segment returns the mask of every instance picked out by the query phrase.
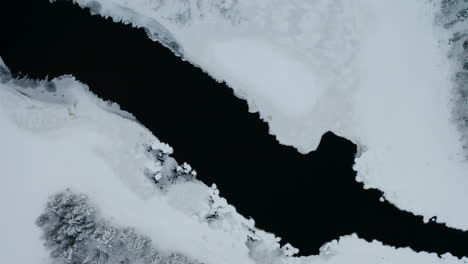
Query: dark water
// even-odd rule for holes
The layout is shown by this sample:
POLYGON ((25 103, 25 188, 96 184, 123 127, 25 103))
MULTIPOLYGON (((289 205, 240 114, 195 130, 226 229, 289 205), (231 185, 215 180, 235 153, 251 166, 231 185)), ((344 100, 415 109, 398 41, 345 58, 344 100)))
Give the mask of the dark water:
POLYGON ((355 174, 352 168, 356 146, 349 141, 329 133, 324 135, 317 151, 303 156, 292 148, 279 145, 269 133, 267 125, 258 119, 258 114, 249 114, 246 103, 233 95, 231 89, 214 81, 200 70, 176 57, 168 50, 148 39, 143 31, 94 16, 72 4, 62 2, 51 4, 46 0, 19 1, 15 0, 1 0, 0 5, 0 55, 13 72, 35 78, 54 77, 64 74, 72 74, 91 87, 92 91, 104 98, 117 102, 126 110, 132 113, 159 138, 173 146, 176 160, 189 162, 199 173, 199 178, 207 184, 216 183, 224 196, 244 215, 253 217, 260 228, 273 232, 301 250, 301 255, 316 254, 321 245, 342 235, 354 233, 367 240, 375 239, 396 247, 410 247, 415 250, 442 253, 450 252, 458 256, 468 256, 468 234, 435 223, 423 224, 422 218, 399 210, 387 203, 379 202, 380 192, 373 190, 365 190, 355 180, 355 174))

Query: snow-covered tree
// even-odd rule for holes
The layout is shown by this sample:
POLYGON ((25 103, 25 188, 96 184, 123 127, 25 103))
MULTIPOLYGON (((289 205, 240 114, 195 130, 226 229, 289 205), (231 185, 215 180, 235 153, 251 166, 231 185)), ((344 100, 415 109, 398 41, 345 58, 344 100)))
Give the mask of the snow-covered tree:
POLYGON ((155 249, 150 238, 139 234, 131 228, 120 228, 113 226, 108 222, 98 218, 95 208, 91 206, 87 197, 83 195, 79 195, 67 190, 51 197, 47 203, 44 212, 36 219, 36 224, 42 229, 46 247, 50 250, 51 257, 59 263, 68 264, 188 264, 196 264, 186 256, 176 252, 162 253, 155 249))
POLYGON ((83 242, 91 237, 96 228, 95 223, 95 213, 93 209, 89 207, 87 202, 86 197, 73 194, 68 190, 52 197, 48 202, 44 213, 36 220, 36 224, 41 227, 44 233, 45 244, 51 251, 51 257, 62 259, 67 263, 75 263, 74 260, 78 259, 87 251, 86 246, 83 242))

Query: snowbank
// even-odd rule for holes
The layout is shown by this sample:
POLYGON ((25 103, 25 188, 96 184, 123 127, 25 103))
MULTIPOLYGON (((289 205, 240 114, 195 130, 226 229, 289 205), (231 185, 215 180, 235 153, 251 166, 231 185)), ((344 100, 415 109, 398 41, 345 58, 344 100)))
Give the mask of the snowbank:
POLYGON ((321 251, 321 255, 317 257, 309 257, 308 260, 311 263, 331 263, 335 264, 342 263, 358 263, 369 264, 373 263, 390 264, 396 263, 403 264, 426 263, 467 263, 467 259, 459 260, 447 254, 441 256, 440 258, 434 253, 430 254, 424 253, 416 254, 412 251, 406 248, 398 249, 382 245, 380 242, 374 241, 369 243, 359 239, 354 235, 342 237, 323 246, 321 251))

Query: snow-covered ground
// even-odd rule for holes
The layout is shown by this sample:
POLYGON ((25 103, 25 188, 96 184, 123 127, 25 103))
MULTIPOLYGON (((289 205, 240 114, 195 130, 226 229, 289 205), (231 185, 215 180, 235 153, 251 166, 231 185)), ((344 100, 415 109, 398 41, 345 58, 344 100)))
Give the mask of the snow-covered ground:
POLYGON ((0 262, 5 263, 52 263, 41 239, 39 227, 35 226, 35 220, 42 212, 49 197, 67 189, 87 195, 92 203, 99 209, 103 217, 116 226, 129 227, 151 239, 154 247, 162 252, 178 252, 198 261, 208 264, 229 263, 260 263, 264 264, 285 263, 303 264, 316 263, 467 263, 468 259, 458 259, 449 255, 439 257, 435 254, 417 253, 409 249, 395 249, 376 242, 368 243, 354 236, 347 236, 324 246, 320 255, 299 258, 289 256, 296 251, 288 245, 280 249, 274 235, 255 229, 253 221, 240 216, 219 194, 215 187, 209 187, 196 180, 177 182, 162 189, 148 176, 148 172, 158 175, 157 180, 167 176, 167 169, 173 168, 177 172, 183 171, 193 174, 188 166, 177 167, 174 160, 167 156, 162 164, 155 160, 151 151, 157 150, 170 155, 172 149, 159 141, 127 112, 120 110, 116 104, 105 102, 93 95, 84 84, 80 83, 69 75, 49 81, 35 82, 26 79, 20 80, 10 79, 5 68, 0 67, 0 125, 2 133, 0 157, 3 179, 0 188, 0 204, 3 214, 0 220, 0 262))
MULTIPOLYGON (((382 190, 386 199, 403 209, 428 218, 437 216, 437 221, 468 231, 468 213, 464 206, 468 201, 468 171, 461 125, 454 121, 464 119, 452 114, 459 111, 453 79, 456 57, 453 46, 447 45, 452 33, 464 28, 447 29, 434 23, 441 10, 437 1, 379 0, 334 1, 230 0, 73 0, 97 13, 145 28, 151 38, 158 41, 220 81, 224 81, 241 97, 247 99, 251 111, 258 111, 280 143, 290 145, 305 153, 315 149, 323 133, 330 130, 357 143, 361 149, 354 166, 365 186, 382 190)), ((163 252, 175 251, 205 263, 464 263, 468 260, 392 248, 376 242, 368 243, 354 236, 347 236, 324 246, 321 255, 297 258, 289 256, 296 251, 288 246, 280 248, 274 235, 255 228, 253 220, 242 217, 219 194, 215 187, 209 187, 194 179, 160 186, 155 184, 176 171, 191 171, 188 167, 178 167, 170 156, 163 164, 154 158, 152 150, 170 154, 171 148, 161 143, 129 113, 92 95, 85 86, 69 76, 42 82, 9 79, 8 72, 0 59, 0 157, 3 180, 0 186, 0 205, 5 215, 0 219, 0 256, 2 263, 51 263, 34 221, 41 214, 49 196, 67 189, 86 194, 107 219, 117 226, 130 227, 151 238, 154 247, 163 252)))
POLYGON ((376 188, 384 192, 385 198, 400 208, 429 219, 435 215, 438 221, 459 229, 468 230, 468 212, 465 208, 468 198, 468 169, 460 129, 464 124, 454 122, 464 119, 452 115, 454 104, 453 64, 457 61, 447 58, 451 48, 448 40, 453 32, 435 23, 440 19, 444 20, 439 4, 458 1, 359 0, 353 1, 251 0, 180 0, 172 1, 150 0, 72 0, 84 7, 89 7, 93 12, 146 29, 150 37, 163 43, 177 54, 205 71, 219 81, 224 81, 241 97, 247 100, 251 111, 258 111, 280 143, 294 146, 302 153, 313 151, 326 131, 331 131, 358 144, 360 152, 356 160, 357 180, 364 182, 366 188, 376 188))
MULTIPOLYGON (((166 196, 162 196, 144 173, 148 163, 152 162, 151 157, 146 154, 145 145, 160 144, 149 131, 136 122, 103 109, 99 100, 88 92, 84 86, 70 77, 53 80, 58 90, 58 94, 65 94, 66 104, 54 100, 57 96, 49 93, 50 100, 36 100, 20 93, 14 84, 0 84, 0 122, 2 130, 0 158, 4 183, 0 186, 1 208, 6 209, 0 222, 2 235, 0 253, 2 263, 36 263, 47 255, 42 248, 43 243, 39 238, 39 231, 34 222, 41 212, 49 196, 68 188, 87 194, 107 218, 119 225, 134 227, 138 231, 152 238, 158 249, 179 251, 205 263, 254 263, 249 257, 245 240, 224 230, 214 230, 193 215, 184 215, 184 210, 175 210, 180 207, 171 205, 182 199, 189 200, 194 197, 207 198, 198 202, 207 207, 210 188, 204 186, 200 190, 198 182, 184 188, 192 191, 180 191, 176 197, 170 193, 166 196), (204 196, 196 193, 205 192, 204 196)), ((46 91, 39 88, 29 88, 21 91, 46 91)), ((191 211, 204 207, 192 205, 191 211)))

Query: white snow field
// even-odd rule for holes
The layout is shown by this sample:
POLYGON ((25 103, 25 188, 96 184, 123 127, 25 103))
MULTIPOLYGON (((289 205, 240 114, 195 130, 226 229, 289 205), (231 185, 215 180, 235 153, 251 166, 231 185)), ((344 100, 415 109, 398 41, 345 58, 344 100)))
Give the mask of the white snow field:
MULTIPOLYGON (((124 227, 133 227, 138 232, 151 238, 154 247, 161 251, 175 251, 206 264, 230 263, 235 264, 259 263, 263 264, 356 263, 367 264, 384 263, 458 263, 468 263, 468 258, 459 259, 447 254, 441 257, 427 253, 417 253, 409 249, 397 249, 374 242, 370 243, 353 236, 343 237, 324 246, 320 255, 304 257, 290 256, 297 251, 290 246, 280 248, 274 235, 255 229, 253 220, 243 218, 221 197, 215 187, 209 187, 196 180, 186 181, 169 185, 165 191, 157 187, 147 175, 148 170, 157 175, 177 166, 172 158, 168 157, 162 165, 153 159, 148 149, 171 153, 173 149, 159 141, 128 113, 119 109, 118 105, 103 101, 91 93, 85 85, 80 83, 69 75, 49 81, 36 82, 25 79, 19 80, 11 79, 5 67, 0 67, 0 117, 1 137, 0 166, 3 180, 0 186, 0 205, 3 213, 0 219, 0 262, 12 264, 37 263, 53 263, 40 238, 39 228, 33 223, 41 213, 49 196, 69 188, 78 193, 86 194, 90 200, 112 224, 124 227), (206 217, 214 212, 219 216, 209 222, 206 217)), ((190 171, 187 165, 176 169, 190 171)))
POLYGON ((366 188, 375 188, 383 191, 385 198, 398 207, 428 219, 436 215, 437 221, 462 230, 468 230, 468 211, 465 206, 468 201, 468 169, 459 125, 453 115, 454 102, 453 61, 449 57, 451 32, 435 22, 441 13, 441 1, 375 0, 316 0, 312 1, 298 0, 173 0, 72 0, 81 6, 90 8, 92 12, 146 29, 149 36, 173 50, 175 54, 201 68, 217 80, 226 82, 238 96, 248 101, 250 111, 260 113, 280 143, 293 146, 303 153, 315 150, 323 133, 331 131, 356 143, 360 150, 356 159, 357 180, 363 182, 366 188))

